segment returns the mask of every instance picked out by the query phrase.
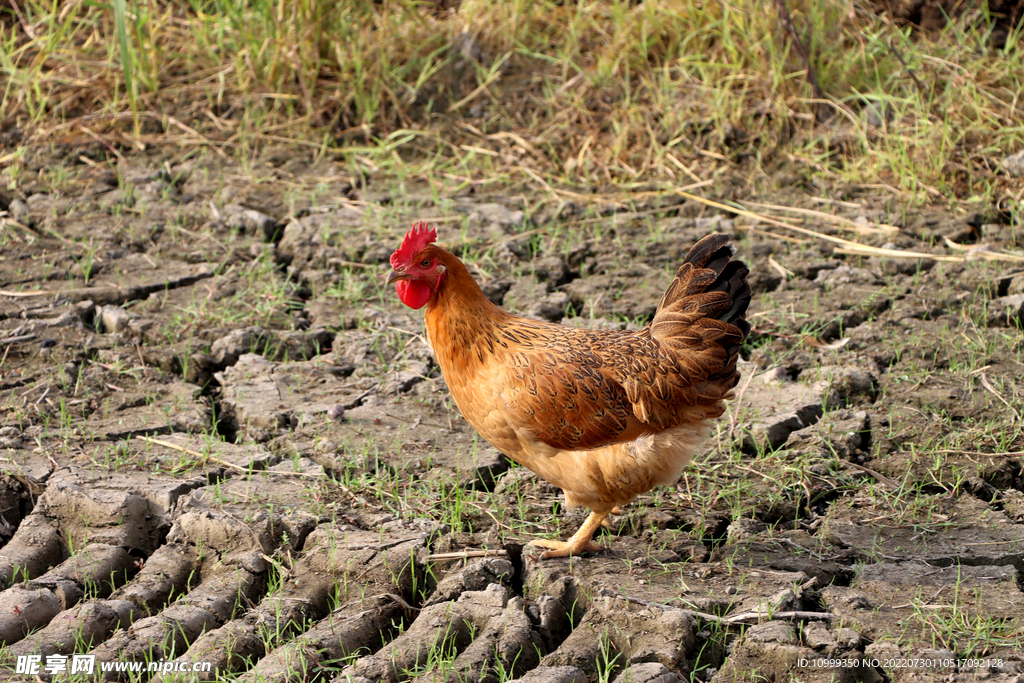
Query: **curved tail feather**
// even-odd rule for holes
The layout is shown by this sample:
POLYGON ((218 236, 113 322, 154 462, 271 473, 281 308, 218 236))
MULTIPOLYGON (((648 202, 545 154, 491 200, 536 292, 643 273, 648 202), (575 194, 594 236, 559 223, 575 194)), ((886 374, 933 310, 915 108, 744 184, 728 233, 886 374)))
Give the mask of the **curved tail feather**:
POLYGON ((691 248, 662 299, 651 323, 651 335, 660 342, 686 358, 688 364, 699 363, 711 371, 708 382, 726 382, 730 389, 738 379, 734 369, 740 346, 750 331, 750 325, 745 316, 751 297, 751 290, 746 280, 749 270, 741 261, 731 260, 734 252, 727 235, 713 234, 703 238, 691 248))

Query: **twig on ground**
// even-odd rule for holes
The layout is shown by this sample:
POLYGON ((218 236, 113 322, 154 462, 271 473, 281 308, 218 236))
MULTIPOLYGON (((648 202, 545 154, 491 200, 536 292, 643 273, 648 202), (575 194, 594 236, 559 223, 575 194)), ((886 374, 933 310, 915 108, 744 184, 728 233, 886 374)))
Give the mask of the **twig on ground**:
MULTIPOLYGON (((222 158, 227 158, 226 154, 221 147, 221 143, 214 142, 194 129, 188 126, 172 116, 168 116, 167 121, 172 125, 187 133, 196 137, 197 139, 191 142, 195 144, 201 144, 210 146, 216 154, 222 158)), ((154 118, 160 118, 156 113, 149 114, 154 118)))
POLYGON ((871 475, 877 479, 881 483, 895 490, 900 488, 900 485, 894 480, 874 470, 848 460, 844 460, 843 463, 849 466, 871 475))
POLYGON ((509 554, 503 549, 495 549, 491 550, 470 550, 454 552, 440 553, 430 554, 427 559, 431 561, 451 560, 484 557, 505 557, 509 554))
POLYGON ((620 598, 630 602, 647 606, 653 606, 685 613, 691 616, 724 625, 730 625, 750 621, 760 621, 764 619, 773 620, 831 620, 834 615, 827 612, 794 611, 772 612, 751 611, 725 617, 648 600, 627 596, 619 594, 620 598))
MULTIPOLYGON (((679 192, 680 196, 733 214, 740 215, 826 241, 841 245, 833 253, 894 258, 905 258, 953 262, 965 262, 969 257, 878 248, 801 227, 751 211, 711 200, 684 192, 679 192)), ((970 257, 1004 261, 1024 262, 1024 255, 1008 254, 978 250, 970 252, 970 257)), ((782 239, 789 238, 764 231, 763 234, 782 239)), ((755 230, 751 227, 746 229, 755 230)))
POLYGON ((760 621, 766 618, 770 620, 831 620, 834 614, 827 612, 794 611, 774 612, 770 613, 768 612, 752 611, 731 616, 724 621, 729 624, 734 624, 747 621, 760 621))
POLYGON ((198 452, 179 445, 172 442, 145 436, 140 436, 139 439, 152 444, 157 445, 176 450, 200 459, 206 460, 243 472, 250 474, 264 474, 282 476, 290 476, 316 478, 320 478, 325 475, 320 474, 300 472, 292 472, 263 469, 259 470, 243 467, 231 462, 217 458, 211 455, 198 452))
POLYGON ((984 388, 994 395, 997 398, 1011 411, 1017 421, 1021 421, 1021 415, 994 387, 988 378, 987 374, 983 372, 979 375, 984 388))
POLYGON ((26 335, 21 335, 4 339, 0 339, 0 346, 5 346, 14 344, 35 339, 38 336, 34 334, 24 334, 26 335))
POLYGON ((900 51, 895 46, 891 39, 888 43, 888 48, 907 71, 913 80, 921 94, 925 94, 925 88, 922 82, 920 81, 915 72, 907 63, 900 51))
POLYGON ((745 205, 771 210, 805 215, 835 223, 861 234, 884 234, 889 235, 898 234, 899 230, 896 226, 875 223, 864 225, 842 216, 838 216, 825 212, 802 208, 748 201, 744 201, 745 205))

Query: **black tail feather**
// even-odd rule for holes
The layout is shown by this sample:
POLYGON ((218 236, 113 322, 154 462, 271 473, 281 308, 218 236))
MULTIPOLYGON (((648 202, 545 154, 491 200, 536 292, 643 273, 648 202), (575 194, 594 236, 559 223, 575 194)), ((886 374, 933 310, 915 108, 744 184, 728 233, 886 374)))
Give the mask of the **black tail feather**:
POLYGON ((712 234, 703 238, 692 247, 684 259, 683 264, 689 264, 693 267, 714 271, 716 279, 703 290, 707 292, 726 292, 732 304, 723 312, 715 316, 719 320, 735 325, 741 329, 745 339, 751 327, 744 317, 751 299, 751 291, 746 279, 750 271, 742 261, 732 260, 735 251, 728 236, 723 234, 712 234))

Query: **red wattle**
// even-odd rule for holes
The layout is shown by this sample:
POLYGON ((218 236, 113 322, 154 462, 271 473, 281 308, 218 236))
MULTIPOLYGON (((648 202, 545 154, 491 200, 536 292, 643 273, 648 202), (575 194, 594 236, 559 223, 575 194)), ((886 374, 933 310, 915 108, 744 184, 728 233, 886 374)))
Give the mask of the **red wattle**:
POLYGON ((424 282, 413 280, 399 280, 396 284, 396 290, 401 301, 406 305, 414 309, 420 309, 427 303, 432 293, 430 287, 424 282))

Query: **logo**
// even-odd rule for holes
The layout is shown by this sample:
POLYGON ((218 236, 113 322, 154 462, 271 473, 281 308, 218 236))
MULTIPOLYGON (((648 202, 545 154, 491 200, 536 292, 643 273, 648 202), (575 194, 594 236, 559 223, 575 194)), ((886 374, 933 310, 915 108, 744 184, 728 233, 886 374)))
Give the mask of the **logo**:
POLYGON ((79 674, 91 674, 95 671, 96 655, 75 654, 70 656, 64 655, 47 655, 43 664, 43 655, 18 655, 16 662, 16 674, 37 675, 42 672, 52 675, 60 673, 79 674))

